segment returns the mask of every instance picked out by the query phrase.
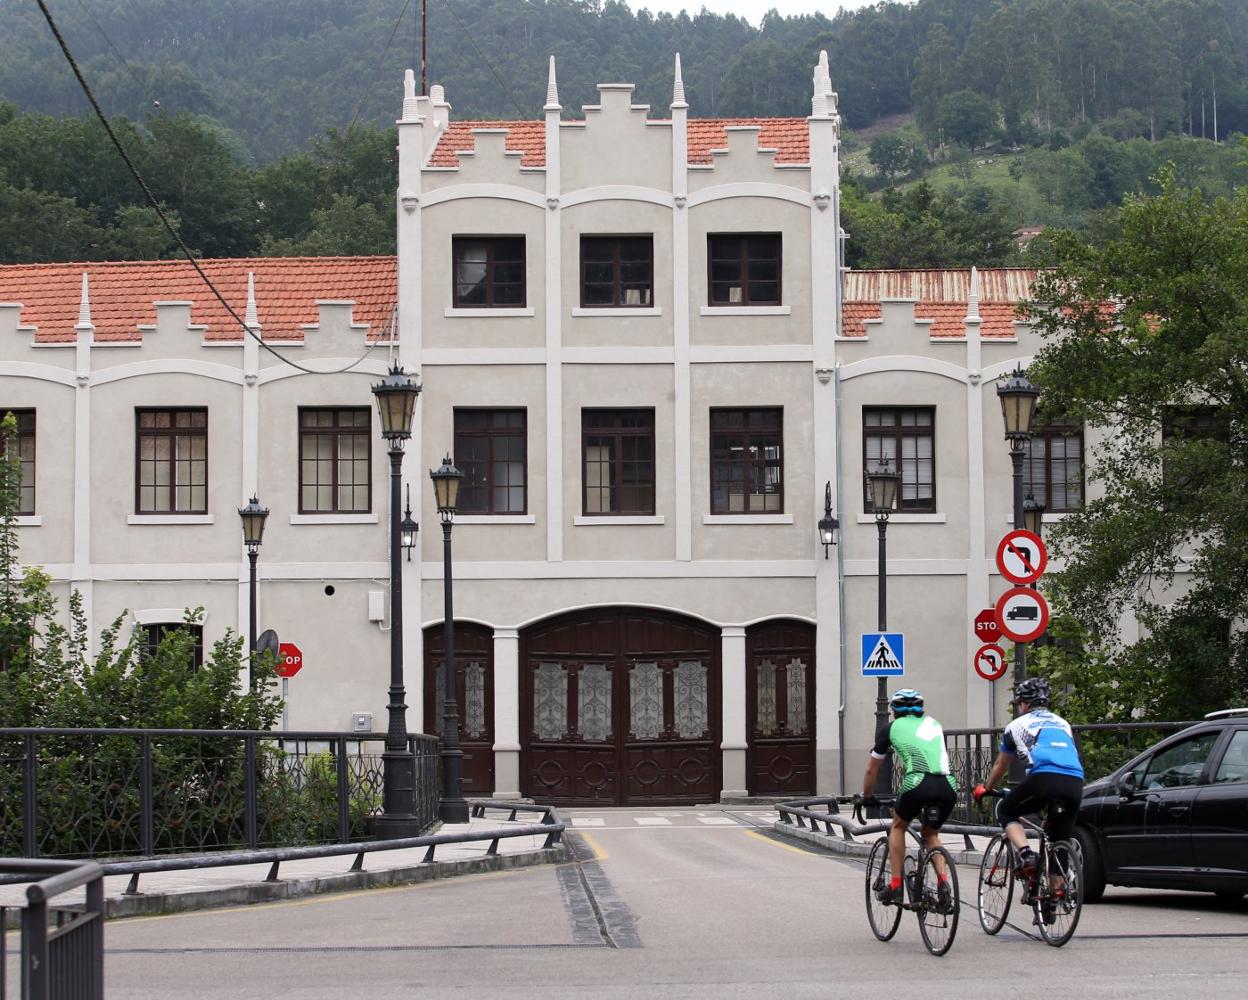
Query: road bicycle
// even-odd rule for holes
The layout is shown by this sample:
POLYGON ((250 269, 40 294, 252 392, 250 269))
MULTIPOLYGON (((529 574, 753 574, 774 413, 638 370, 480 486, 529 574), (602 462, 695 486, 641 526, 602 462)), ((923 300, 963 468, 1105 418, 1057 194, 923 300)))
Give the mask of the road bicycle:
MULTIPOLYGON (((902 876, 903 898, 898 904, 881 899, 882 892, 889 887, 891 875, 887 833, 875 842, 868 857, 865 885, 865 897, 868 920, 875 936, 882 941, 888 941, 895 935, 904 910, 915 911, 924 944, 932 955, 941 956, 948 952, 956 935, 960 908, 956 867, 951 856, 943 847, 927 849, 914 829, 907 828, 906 834, 915 841, 918 850, 908 849, 903 860, 902 876), (938 859, 942 861, 949 880, 946 894, 940 891, 938 859)), ((893 806, 895 798, 863 799, 854 800, 856 821, 861 825, 865 822, 862 813, 863 805, 893 806)), ((921 812, 921 819, 927 826, 940 822, 938 805, 928 805, 921 812)))
MULTIPOLYGON (((1068 840, 1050 841, 1043 826, 1023 816, 1021 820, 1026 829, 1039 834, 1035 870, 1024 879, 1017 854, 1003 833, 995 835, 985 850, 980 868, 977 899, 981 926, 988 935, 996 935, 1004 925, 1011 906, 1015 881, 1019 881, 1021 888, 1020 903, 1032 909, 1034 923, 1044 941, 1055 947, 1061 947, 1070 940, 1080 919, 1083 900, 1082 864, 1078 845, 1068 840)), ((1051 803, 1048 811, 1050 821, 1065 815, 1070 807, 1063 803, 1051 803)), ((1004 791, 992 790, 985 794, 999 799, 1004 797, 1004 791)))

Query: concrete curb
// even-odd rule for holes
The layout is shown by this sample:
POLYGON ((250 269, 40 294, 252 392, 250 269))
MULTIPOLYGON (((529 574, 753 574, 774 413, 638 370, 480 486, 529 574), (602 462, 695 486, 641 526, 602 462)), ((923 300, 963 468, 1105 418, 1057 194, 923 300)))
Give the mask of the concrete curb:
POLYGON ((318 877, 282 879, 276 882, 249 882, 228 886, 182 891, 146 893, 130 896, 110 896, 105 901, 106 918, 173 914, 218 907, 245 905, 304 897, 325 893, 351 891, 388 886, 406 885, 463 875, 500 871, 566 862, 570 859, 567 845, 562 842, 552 847, 510 854, 483 855, 475 858, 405 866, 396 868, 358 871, 318 877))
MULTIPOLYGON (((780 836, 815 846, 834 854, 865 859, 869 854, 877 836, 869 842, 849 841, 814 830, 777 820, 772 825, 773 832, 780 836)), ((946 848, 957 865, 979 867, 983 857, 983 851, 952 850, 947 843, 946 848)))

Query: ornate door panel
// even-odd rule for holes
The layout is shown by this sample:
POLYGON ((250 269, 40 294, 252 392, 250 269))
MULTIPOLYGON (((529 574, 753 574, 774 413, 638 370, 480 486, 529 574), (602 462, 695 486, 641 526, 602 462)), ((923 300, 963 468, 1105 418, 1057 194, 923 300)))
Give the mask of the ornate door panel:
POLYGON ((540 801, 567 804, 681 804, 714 801, 720 786, 718 629, 659 613, 605 610, 569 616, 533 627, 523 638, 524 672, 521 712, 528 730, 522 756, 525 792, 540 801))
POLYGON ((751 795, 814 795, 815 791, 815 629, 812 625, 787 620, 761 623, 747 630, 747 779, 751 795))
MULTIPOLYGON (((490 629, 470 623, 457 623, 455 631, 456 695, 459 718, 459 735, 463 758, 464 794, 488 797, 494 790, 494 728, 493 635, 490 629)), ((437 625, 426 628, 424 646, 424 732, 441 735, 443 727, 442 709, 445 655, 443 626, 437 625)))

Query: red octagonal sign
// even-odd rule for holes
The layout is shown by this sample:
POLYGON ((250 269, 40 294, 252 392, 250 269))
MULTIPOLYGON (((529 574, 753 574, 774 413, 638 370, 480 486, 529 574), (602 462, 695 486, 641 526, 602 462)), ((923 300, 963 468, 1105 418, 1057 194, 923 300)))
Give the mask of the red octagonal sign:
POLYGON ((286 678, 292 677, 299 672, 303 665, 302 653, 299 647, 293 643, 285 642, 279 644, 278 658, 275 667, 275 672, 279 677, 286 678))
POLYGON ((975 618, 973 624, 974 635, 981 643, 990 644, 994 643, 1001 638, 1001 631, 997 622, 995 608, 985 608, 975 618))

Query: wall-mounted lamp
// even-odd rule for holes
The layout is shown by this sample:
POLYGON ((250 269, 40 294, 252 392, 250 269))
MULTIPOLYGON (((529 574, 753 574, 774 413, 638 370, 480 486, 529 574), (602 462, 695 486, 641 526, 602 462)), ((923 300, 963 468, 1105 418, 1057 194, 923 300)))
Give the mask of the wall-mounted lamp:
POLYGON ((412 517, 412 511, 410 505, 410 484, 407 484, 406 506, 403 519, 400 523, 401 547, 406 551, 407 561, 411 562, 411 553, 416 544, 419 527, 412 517))
POLYGON ((836 544, 836 534, 840 523, 832 513, 831 485, 829 480, 825 485, 825 505, 824 516, 817 523, 820 542, 824 545, 825 559, 829 558, 829 547, 836 544))

